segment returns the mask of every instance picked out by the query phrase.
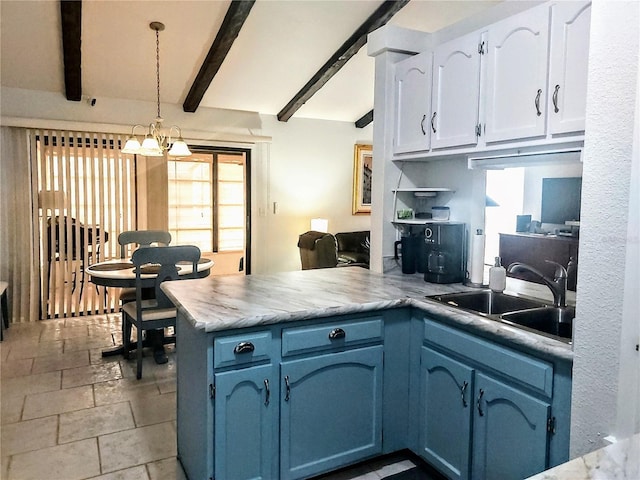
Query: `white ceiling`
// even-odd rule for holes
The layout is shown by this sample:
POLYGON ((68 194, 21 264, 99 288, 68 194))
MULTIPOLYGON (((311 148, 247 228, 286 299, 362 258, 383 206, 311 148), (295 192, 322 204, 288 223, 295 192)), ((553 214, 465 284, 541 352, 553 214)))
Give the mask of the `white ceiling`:
MULTIPOLYGON (((213 41, 230 3, 224 0, 171 1, 157 0, 84 0, 82 7, 82 92, 89 97, 155 101, 155 34, 148 26, 151 21, 162 21, 167 27, 160 35, 161 99, 163 103, 182 104, 213 41)), ((329 58, 383 2, 379 0, 257 0, 232 48, 199 106, 249 111, 276 115, 329 58)), ((59 4, 55 1, 1 0, 1 82, 3 86, 64 93, 59 4)), ((293 116, 354 122, 373 107, 374 60, 366 55, 366 47, 360 50, 335 76, 293 116)), ((391 24, 422 31, 433 32, 499 3, 485 0, 453 1, 412 0, 391 19, 391 24)))

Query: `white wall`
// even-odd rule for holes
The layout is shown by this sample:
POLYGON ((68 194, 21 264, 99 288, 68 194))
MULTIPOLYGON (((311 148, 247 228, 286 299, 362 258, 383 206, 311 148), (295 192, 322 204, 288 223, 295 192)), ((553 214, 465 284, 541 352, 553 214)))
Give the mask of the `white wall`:
POLYGON ((638 216, 631 209, 630 191, 638 191, 638 176, 631 176, 634 154, 638 155, 637 114, 640 7, 640 2, 594 0, 592 10, 585 147, 584 154, 580 243, 580 263, 577 290, 577 314, 575 324, 571 435, 571 457, 581 455, 604 445, 603 437, 616 432, 619 400, 639 404, 638 393, 621 396, 620 383, 637 382, 638 368, 634 342, 638 341, 637 337, 624 338, 622 331, 637 332, 637 311, 624 310, 624 305, 638 296, 638 274, 628 276, 631 282, 625 282, 625 265, 634 258, 635 264, 628 264, 637 271, 637 255, 629 256, 630 250, 638 248, 638 238, 628 238, 629 213, 638 216), (635 354, 636 367, 625 370, 632 377, 620 379, 621 367, 635 354), (623 354, 620 349, 633 349, 623 354))
POLYGON ((269 154, 269 165, 254 190, 261 199, 262 205, 254 205, 260 209, 264 209, 264 214, 254 215, 254 241, 267 243, 254 249, 254 262, 254 272, 270 272, 300 270, 300 259, 297 245, 298 235, 310 230, 310 219, 318 217, 328 219, 328 230, 333 233, 345 231, 369 230, 371 224, 370 215, 352 215, 352 196, 354 147, 356 143, 371 143, 372 126, 359 130, 351 123, 291 118, 287 123, 279 122, 276 117, 262 115, 263 133, 272 137, 269 154))
MULTIPOLYGON (((162 104, 162 113, 167 125, 177 124, 181 126, 186 140, 197 139, 198 144, 252 147, 252 273, 296 270, 301 268, 297 244, 298 235, 309 230, 311 217, 328 218, 330 232, 370 230, 370 215, 352 215, 352 192, 354 149, 356 143, 372 143, 372 125, 358 130, 353 123, 291 118, 288 122, 280 122, 273 116, 262 116, 257 113, 201 108, 194 114, 185 113, 178 105, 162 104)), ((2 124, 46 128, 62 128, 120 133, 129 133, 131 124, 147 123, 155 118, 155 103, 100 98, 94 108, 84 102, 68 102, 62 94, 2 87, 2 124)))

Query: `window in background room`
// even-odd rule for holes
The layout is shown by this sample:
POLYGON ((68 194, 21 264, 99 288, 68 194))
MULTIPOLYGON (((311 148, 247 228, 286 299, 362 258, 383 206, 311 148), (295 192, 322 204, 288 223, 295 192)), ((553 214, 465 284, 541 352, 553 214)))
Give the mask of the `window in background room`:
POLYGON ((190 158, 168 160, 169 178, 169 228, 174 244, 195 244, 204 252, 211 252, 215 253, 216 273, 238 273, 241 269, 244 259, 246 243, 247 195, 247 155, 245 151, 196 151, 190 158))

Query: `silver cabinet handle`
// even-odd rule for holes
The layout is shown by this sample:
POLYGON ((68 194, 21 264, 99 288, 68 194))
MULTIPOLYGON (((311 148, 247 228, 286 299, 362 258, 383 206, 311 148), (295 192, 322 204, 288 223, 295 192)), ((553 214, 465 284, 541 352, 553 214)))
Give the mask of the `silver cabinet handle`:
POLYGON ((420 124, 422 133, 424 135, 426 135, 426 132, 424 128, 424 122, 426 119, 426 114, 424 114, 420 124))
POLYGON ((481 406, 481 401, 484 393, 484 389, 480 389, 477 401, 477 408, 479 416, 484 416, 484 413, 481 406))
POLYGON ((346 332, 341 328, 335 328, 329 333, 328 337, 332 340, 341 339, 346 337, 346 332))
POLYGON ((462 403, 464 408, 467 408, 468 405, 465 397, 465 393, 468 386, 468 382, 466 381, 464 381, 462 386, 460 387, 461 393, 462 403))
POLYGON ((254 345, 250 342, 239 342, 234 348, 234 354, 240 354, 253 352, 255 349, 254 345))
POLYGON ((541 116, 540 103, 540 96, 541 98, 542 90, 540 89, 538 89, 537 94, 535 100, 535 105, 537 113, 537 116, 541 116))
POLYGON ((267 406, 269 405, 270 399, 270 390, 269 383, 268 379, 264 379, 265 390, 266 392, 264 405, 267 406))
POLYGON ((560 87, 559 85, 556 85, 555 88, 552 98, 554 108, 554 112, 557 113, 559 112, 558 103, 558 94, 560 87))
POLYGON ((436 129, 434 123, 437 113, 438 112, 434 112, 431 119, 431 125, 433 133, 436 133, 436 129))
POLYGON ((289 401, 290 397, 290 387, 289 376, 285 376, 284 378, 286 390, 285 399, 285 401, 289 401))

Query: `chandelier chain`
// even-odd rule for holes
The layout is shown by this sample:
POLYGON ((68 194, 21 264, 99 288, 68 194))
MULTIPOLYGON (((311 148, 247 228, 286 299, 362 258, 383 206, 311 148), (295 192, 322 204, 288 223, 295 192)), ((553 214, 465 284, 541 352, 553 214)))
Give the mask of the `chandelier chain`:
POLYGON ((160 74, 159 41, 159 31, 160 30, 156 29, 156 69, 157 91, 157 117, 161 119, 160 106, 160 74))

